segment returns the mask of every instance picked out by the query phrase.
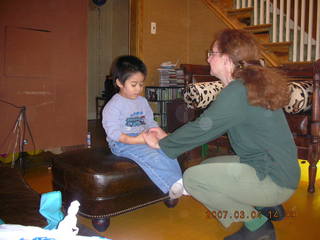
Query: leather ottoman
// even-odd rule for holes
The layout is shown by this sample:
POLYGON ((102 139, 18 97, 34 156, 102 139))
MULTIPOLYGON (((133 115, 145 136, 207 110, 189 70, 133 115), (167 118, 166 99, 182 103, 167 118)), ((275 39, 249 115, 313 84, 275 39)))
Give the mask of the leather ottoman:
POLYGON ((77 199, 81 205, 79 210, 79 214, 92 220, 93 226, 99 231, 105 231, 109 225, 110 221, 110 217, 134 210, 153 203, 164 200, 168 207, 174 207, 178 200, 173 201, 159 190, 138 165, 129 159, 118 157, 112 154, 107 147, 104 148, 95 148, 82 149, 63 153, 56 156, 53 160, 52 170, 53 178, 53 188, 62 192, 64 206, 69 206, 70 202, 77 199))
POLYGON ((7 224, 14 224, 34 226, 41 227, 45 227, 47 223, 46 219, 39 213, 40 199, 40 195, 29 186, 25 181, 22 175, 18 169, 2 166, 0 166, 0 218, 7 224))

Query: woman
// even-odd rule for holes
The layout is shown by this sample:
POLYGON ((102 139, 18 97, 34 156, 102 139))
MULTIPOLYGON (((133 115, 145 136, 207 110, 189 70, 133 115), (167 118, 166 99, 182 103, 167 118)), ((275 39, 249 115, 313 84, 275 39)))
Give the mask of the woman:
POLYGON ((298 185, 300 177, 300 170, 297 159, 297 152, 292 136, 282 109, 289 101, 289 91, 287 85, 286 78, 274 70, 264 67, 259 60, 259 48, 253 37, 249 33, 239 30, 224 30, 217 37, 207 59, 211 69, 211 74, 219 78, 225 86, 218 97, 198 119, 183 126, 169 136, 164 137, 158 142, 153 134, 145 134, 144 136, 149 145, 161 149, 171 158, 175 158, 182 153, 208 142, 226 133, 236 155, 222 156, 208 159, 200 164, 186 170, 183 177, 183 181, 186 191, 206 206, 221 223, 225 227, 229 227, 232 222, 244 221, 244 226, 237 232, 225 238, 227 240, 276 239, 273 225, 270 219, 277 220, 263 211, 261 215, 256 209, 264 209, 281 204, 291 197, 298 185))

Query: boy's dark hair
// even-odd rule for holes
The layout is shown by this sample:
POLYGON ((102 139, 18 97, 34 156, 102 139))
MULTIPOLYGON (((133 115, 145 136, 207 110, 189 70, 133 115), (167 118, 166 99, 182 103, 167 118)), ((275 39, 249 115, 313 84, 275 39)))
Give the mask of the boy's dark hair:
POLYGON ((117 78, 121 83, 122 84, 124 84, 127 79, 134 74, 138 72, 142 73, 145 77, 147 73, 147 70, 145 64, 138 58, 134 56, 126 55, 125 56, 121 56, 116 59, 112 67, 112 77, 114 85, 117 86, 116 83, 117 78))

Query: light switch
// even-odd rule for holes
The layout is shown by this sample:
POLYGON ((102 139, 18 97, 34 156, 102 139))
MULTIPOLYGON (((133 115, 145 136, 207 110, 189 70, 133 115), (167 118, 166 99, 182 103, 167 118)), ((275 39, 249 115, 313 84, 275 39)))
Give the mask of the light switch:
POLYGON ((156 34, 157 29, 156 22, 151 22, 151 34, 156 34))

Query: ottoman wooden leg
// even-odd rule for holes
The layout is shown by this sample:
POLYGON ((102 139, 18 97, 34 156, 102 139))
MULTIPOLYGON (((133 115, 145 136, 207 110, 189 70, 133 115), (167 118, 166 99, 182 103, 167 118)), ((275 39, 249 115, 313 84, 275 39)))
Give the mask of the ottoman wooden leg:
POLYGON ((169 208, 172 208, 176 206, 179 200, 180 199, 168 199, 164 200, 165 205, 169 208))
POLYGON ((104 232, 108 227, 110 224, 110 218, 108 217, 104 218, 96 218, 92 219, 92 224, 96 230, 100 232, 104 232))

